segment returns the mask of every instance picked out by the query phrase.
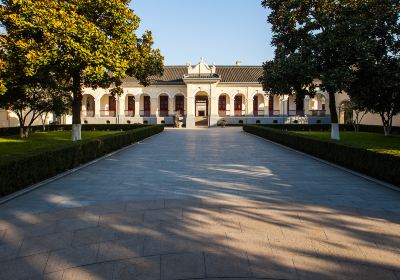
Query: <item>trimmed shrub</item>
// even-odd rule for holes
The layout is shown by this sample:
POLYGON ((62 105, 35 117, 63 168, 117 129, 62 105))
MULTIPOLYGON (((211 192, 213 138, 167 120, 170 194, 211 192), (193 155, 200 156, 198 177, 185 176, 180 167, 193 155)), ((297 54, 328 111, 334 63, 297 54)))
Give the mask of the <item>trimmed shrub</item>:
MULTIPOLYGON (((125 131, 130 130, 141 127, 146 126, 142 124, 87 124, 83 123, 82 126, 82 131, 91 131, 95 130, 104 131, 125 131)), ((6 136, 19 135, 20 129, 19 127, 7 127, 5 128, 0 128, 0 136, 6 136)), ((72 125, 45 125, 45 131, 69 131, 72 129, 72 125)), ((32 126, 30 133, 39 132, 43 132, 43 126, 39 125, 40 126, 32 126)))
MULTIPOLYGON (((273 128, 282 130, 295 131, 328 131, 332 128, 330 124, 298 124, 292 123, 294 124, 266 124, 260 126, 273 128)), ((382 133, 382 135, 384 131, 382 126, 372 125, 359 125, 359 132, 363 132, 382 133)), ((340 125, 340 131, 354 131, 353 125, 340 125)), ((392 126, 392 134, 400 134, 400 127, 392 126)))
POLYGON ((324 140, 310 138, 300 135, 267 127, 251 125, 253 126, 243 126, 244 131, 248 132, 295 149, 334 163, 364 174, 383 180, 396 185, 400 187, 400 157, 387 154, 378 153, 364 149, 345 145, 324 140))
POLYGON ((22 189, 30 185, 41 181, 95 159, 111 152, 119 149, 163 131, 164 127, 160 125, 146 126, 123 132, 112 135, 107 135, 92 139, 76 142, 66 147, 49 149, 45 152, 35 155, 28 156, 14 160, 0 163, 0 197, 22 189))

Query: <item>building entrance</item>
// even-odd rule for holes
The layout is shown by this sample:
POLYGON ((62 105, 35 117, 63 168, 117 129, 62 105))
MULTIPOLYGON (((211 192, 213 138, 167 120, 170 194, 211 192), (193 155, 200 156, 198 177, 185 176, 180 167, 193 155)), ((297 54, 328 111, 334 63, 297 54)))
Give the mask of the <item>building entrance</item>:
POLYGON ((208 107, 209 107, 208 100, 208 96, 205 95, 195 96, 195 120, 196 126, 208 126, 208 118, 209 114, 208 107))

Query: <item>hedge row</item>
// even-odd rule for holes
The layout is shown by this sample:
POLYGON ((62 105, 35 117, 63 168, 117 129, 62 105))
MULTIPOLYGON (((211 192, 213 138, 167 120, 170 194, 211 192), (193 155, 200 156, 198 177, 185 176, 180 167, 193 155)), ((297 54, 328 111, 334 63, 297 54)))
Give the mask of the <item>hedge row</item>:
POLYGON ((253 125, 253 126, 243 126, 244 131, 248 132, 295 149, 334 163, 364 174, 383 180, 396 185, 400 187, 400 158, 392 155, 378 153, 364 149, 344 145, 325 140, 314 139, 292 133, 271 128, 253 125))
MULTIPOLYGON (((140 124, 82 124, 82 131, 91 131, 95 130, 104 131, 108 130, 113 131, 121 130, 122 131, 126 131, 145 126, 146 125, 140 124)), ((0 128, 0 136, 19 135, 20 131, 20 127, 6 127, 4 128, 0 128)), ((59 131, 61 130, 68 131, 72 130, 72 125, 45 125, 45 131, 59 131)), ((43 132, 43 126, 40 125, 36 126, 31 126, 31 132, 43 132)))
POLYGON ((112 135, 102 136, 95 139, 86 140, 72 143, 66 147, 49 149, 48 151, 37 155, 33 155, 7 162, 0 163, 0 197, 4 196, 46 179, 90 161, 109 153, 163 131, 164 127, 161 125, 156 125, 152 126, 147 126, 112 135))
MULTIPOLYGON (((261 125, 259 126, 274 128, 282 130, 297 131, 328 131, 332 128, 330 124, 269 124, 267 125, 261 125)), ((373 125, 359 125, 359 132, 366 132, 379 133, 384 134, 383 126, 373 125)), ((354 131, 353 125, 340 125, 340 131, 354 131)), ((400 134, 400 127, 392 127, 392 133, 400 134)))

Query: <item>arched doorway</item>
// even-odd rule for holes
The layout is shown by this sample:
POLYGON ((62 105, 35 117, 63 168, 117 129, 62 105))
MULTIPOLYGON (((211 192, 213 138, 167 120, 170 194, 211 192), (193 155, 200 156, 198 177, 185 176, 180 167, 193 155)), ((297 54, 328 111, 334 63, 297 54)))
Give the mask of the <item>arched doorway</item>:
POLYGON ((95 115, 95 100, 93 96, 89 94, 84 94, 83 97, 82 104, 83 106, 81 114, 82 117, 94 117, 95 115))
POLYGON ((116 115, 116 100, 115 96, 108 94, 106 94, 102 96, 100 100, 101 108, 100 112, 102 117, 115 117, 116 115))
POLYGON ((142 94, 140 98, 140 116, 143 117, 150 117, 151 113, 151 103, 150 96, 146 94, 142 94))
POLYGON ((159 97, 159 115, 162 117, 167 117, 169 114, 169 96, 166 94, 161 94, 159 97))
POLYGON ((185 99, 184 95, 180 94, 176 94, 174 99, 175 101, 175 113, 177 113, 181 116, 184 116, 185 114, 185 99))
POLYGON ((205 92, 200 92, 196 94, 195 99, 195 122, 196 126, 208 126, 209 107, 209 103, 208 94, 205 92))
POLYGON ((237 116, 243 116, 245 113, 245 106, 244 101, 245 103, 245 99, 244 95, 240 94, 237 94, 234 98, 234 115, 237 116))
POLYGON ((218 101, 218 112, 220 117, 222 117, 229 116, 230 108, 230 102, 229 97, 227 94, 223 94, 219 96, 218 101))
POLYGON ((135 115, 135 97, 132 95, 127 95, 125 99, 125 116, 128 117, 134 117, 135 115))
POLYGON ((195 111, 196 117, 207 117, 209 114, 208 108, 209 106, 208 96, 207 93, 201 92, 195 95, 195 111))

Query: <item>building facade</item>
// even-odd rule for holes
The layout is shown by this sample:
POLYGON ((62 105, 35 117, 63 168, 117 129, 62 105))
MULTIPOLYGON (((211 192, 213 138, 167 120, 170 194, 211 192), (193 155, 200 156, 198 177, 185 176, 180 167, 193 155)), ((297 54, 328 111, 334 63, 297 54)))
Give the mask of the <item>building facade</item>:
MULTIPOLYGON (((137 123, 174 125, 177 116, 187 128, 204 127, 213 127, 223 120, 229 125, 252 124, 323 124, 330 123, 329 98, 327 93, 320 91, 312 98, 306 97, 304 101, 304 107, 295 106, 295 96, 271 96, 264 92, 259 80, 263 73, 262 66, 209 66, 203 59, 197 65, 177 66, 165 66, 163 77, 152 77, 150 86, 146 87, 141 86, 137 80, 131 77, 125 79, 123 85, 123 95, 115 97, 111 95, 109 89, 96 89, 86 88, 83 95, 81 115, 82 123, 93 124, 132 124, 137 123)), ((354 117, 353 111, 348 107, 349 97, 345 94, 336 94, 336 102, 340 123, 351 123, 354 117)), ((0 109, 0 127, 19 126, 15 113, 0 109)), ((362 124, 377 125, 382 125, 380 117, 375 114, 366 114, 362 120, 362 124)), ((55 117, 49 114, 45 123, 57 121, 66 124, 72 124, 72 116, 55 117)), ((396 115, 393 120, 393 126, 400 126, 400 116, 396 115)), ((39 119, 34 124, 43 124, 39 119)))
POLYGON ((180 116, 187 128, 193 128, 197 126, 216 126, 220 120, 225 120, 227 124, 262 124, 285 123, 329 123, 329 112, 327 96, 321 92, 314 98, 306 98, 304 108, 297 111, 293 96, 267 96, 258 80, 262 75, 262 67, 256 66, 209 66, 203 60, 195 66, 166 66, 163 77, 154 77, 150 86, 146 87, 141 86, 134 78, 128 77, 123 84, 124 93, 120 96, 114 97, 106 89, 85 89, 82 104, 82 122, 93 124, 118 123, 122 124, 131 123, 166 124, 173 125, 175 116, 180 116))

